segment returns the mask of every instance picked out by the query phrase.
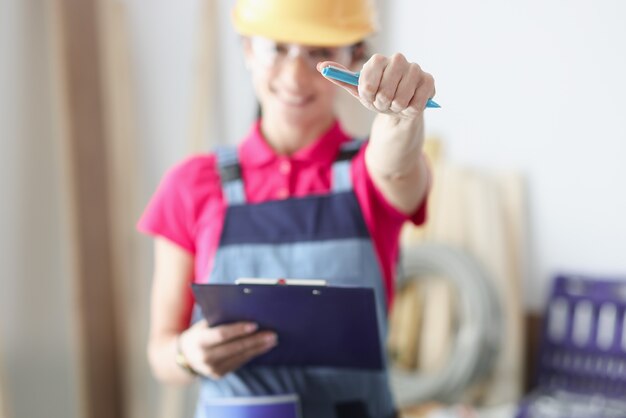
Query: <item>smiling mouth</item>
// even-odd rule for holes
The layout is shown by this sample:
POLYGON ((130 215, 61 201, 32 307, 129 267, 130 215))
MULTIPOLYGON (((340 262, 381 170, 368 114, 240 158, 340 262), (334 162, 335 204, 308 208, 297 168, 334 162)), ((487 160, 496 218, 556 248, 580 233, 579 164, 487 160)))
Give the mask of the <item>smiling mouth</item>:
POLYGON ((311 103, 314 99, 314 95, 298 96, 294 96, 276 95, 277 99, 283 104, 290 107, 295 107, 297 108, 304 107, 311 103))

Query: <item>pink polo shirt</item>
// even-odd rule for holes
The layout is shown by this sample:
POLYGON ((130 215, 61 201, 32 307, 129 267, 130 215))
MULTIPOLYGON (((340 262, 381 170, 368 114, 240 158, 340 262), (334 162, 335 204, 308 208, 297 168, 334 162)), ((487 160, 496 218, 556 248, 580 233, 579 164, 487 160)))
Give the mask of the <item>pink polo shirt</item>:
MULTIPOLYGON (((186 159, 167 172, 138 223, 138 229, 145 233, 166 238, 192 254, 195 259, 195 282, 205 282, 212 268, 214 256, 218 246, 226 209, 214 154, 201 154, 186 159)), ((352 139, 342 131, 339 122, 335 124, 315 142, 290 156, 277 155, 263 138, 258 121, 238 148, 247 201, 254 203, 330 192, 331 188, 331 168, 341 144, 352 139)), ((406 215, 392 206, 375 186, 366 168, 363 148, 351 161, 351 174, 355 193, 374 244, 384 278, 388 303, 391 307, 394 290, 395 269, 399 245, 399 234, 403 223, 408 220, 417 225, 422 224, 427 216, 425 200, 414 214, 406 215)))

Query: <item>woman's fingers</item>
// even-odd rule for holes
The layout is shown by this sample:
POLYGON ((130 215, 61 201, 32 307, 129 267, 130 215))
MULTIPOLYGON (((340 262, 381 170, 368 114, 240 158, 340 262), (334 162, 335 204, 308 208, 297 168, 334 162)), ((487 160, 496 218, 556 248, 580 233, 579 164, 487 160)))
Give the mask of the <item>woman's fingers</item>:
POLYGON ((178 348, 185 356, 190 366, 195 370, 203 374, 211 364, 207 365, 207 353, 211 352, 213 348, 228 341, 250 335, 255 332, 257 328, 256 324, 247 322, 243 322, 213 327, 209 327, 205 319, 196 323, 180 335, 178 342, 178 348))
POLYGON ((209 347, 217 345, 251 334, 257 330, 257 325, 249 322, 239 322, 236 323, 207 328, 202 334, 201 343, 204 347, 209 347))
POLYGON ((404 78, 406 77, 409 64, 402 54, 395 54, 387 61, 387 65, 384 67, 382 77, 376 93, 375 98, 372 104, 379 112, 385 113, 389 111, 392 103, 400 92, 399 89, 399 85, 404 78))
MULTIPOLYGON (((213 363, 208 371, 207 375, 215 379, 218 379, 231 372, 238 369, 243 365, 255 357, 268 351, 277 345, 276 335, 272 333, 259 333, 260 338, 246 337, 245 339, 250 341, 244 344, 239 345, 231 350, 227 351, 228 355, 224 357, 218 362, 213 363)), ((235 344, 235 342, 231 342, 230 344, 235 344)))
POLYGON ((362 104, 369 109, 374 111, 378 111, 374 105, 374 101, 379 90, 385 69, 389 61, 387 57, 379 54, 375 54, 366 62, 360 74, 358 89, 359 97, 362 104))
POLYGON ((273 332, 261 332, 234 340, 228 341, 219 345, 214 346, 205 351, 205 362, 208 364, 218 364, 223 362, 230 357, 235 356, 248 351, 257 347, 272 347, 276 342, 276 336, 273 332))
POLYGON ((393 113, 400 113, 408 107, 414 95, 416 90, 415 86, 419 83, 420 71, 418 64, 410 64, 406 72, 401 79, 393 99, 389 107, 389 111, 393 113))
POLYGON ((435 93, 434 85, 434 81, 431 75, 427 73, 424 73, 415 89, 413 96, 408 105, 402 110, 399 113, 404 116, 410 118, 414 117, 419 114, 425 109, 428 99, 434 97, 435 93))
POLYGON ((242 322, 212 327, 208 327, 207 321, 199 321, 181 335, 181 349, 192 368, 201 374, 217 378, 235 369, 253 357, 270 349, 276 345, 277 337, 275 333, 269 331, 257 332, 258 325, 248 322, 242 322))

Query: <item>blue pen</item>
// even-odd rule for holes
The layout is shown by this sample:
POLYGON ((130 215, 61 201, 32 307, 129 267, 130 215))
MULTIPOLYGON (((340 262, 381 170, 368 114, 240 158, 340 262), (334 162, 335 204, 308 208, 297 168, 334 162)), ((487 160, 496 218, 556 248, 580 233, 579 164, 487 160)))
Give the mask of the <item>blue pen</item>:
MULTIPOLYGON (((353 85, 357 86, 358 84, 360 72, 353 72, 342 69, 332 66, 328 66, 322 69, 322 74, 326 77, 330 78, 347 83, 353 85)), ((442 107, 431 99, 429 99, 426 104, 426 108, 439 108, 442 107)))

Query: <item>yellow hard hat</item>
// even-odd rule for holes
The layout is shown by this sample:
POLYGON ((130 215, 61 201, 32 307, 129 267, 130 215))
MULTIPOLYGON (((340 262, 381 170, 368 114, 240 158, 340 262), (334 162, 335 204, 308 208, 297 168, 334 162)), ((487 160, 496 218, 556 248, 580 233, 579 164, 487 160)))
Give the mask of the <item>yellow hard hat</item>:
POLYGON ((252 36, 261 36, 281 42, 321 46, 339 46, 352 44, 361 40, 376 31, 375 13, 372 0, 238 0, 233 10, 232 17, 235 28, 241 35, 252 36))

